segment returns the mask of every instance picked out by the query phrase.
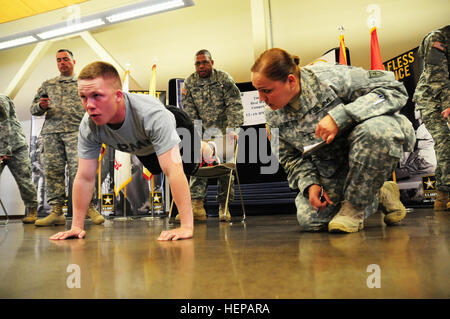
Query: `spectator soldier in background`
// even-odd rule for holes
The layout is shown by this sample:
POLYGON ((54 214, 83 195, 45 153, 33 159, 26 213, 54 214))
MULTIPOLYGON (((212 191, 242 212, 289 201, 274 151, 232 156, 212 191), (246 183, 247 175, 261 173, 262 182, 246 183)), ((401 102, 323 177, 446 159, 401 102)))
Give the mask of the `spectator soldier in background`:
MULTIPOLYGON (((184 110, 193 121, 197 120, 201 120, 202 127, 207 133, 202 135, 204 140, 211 139, 222 136, 224 155, 226 152, 226 145, 233 145, 229 142, 237 138, 236 130, 243 124, 243 109, 240 92, 231 76, 226 72, 213 68, 214 62, 209 51, 204 49, 197 52, 195 56, 195 66, 196 72, 192 74, 186 79, 182 93, 182 105, 184 110)), ((190 181, 190 186, 194 219, 199 220, 206 220, 206 212, 204 208, 204 199, 206 196, 208 178, 191 176, 190 181)), ((219 220, 228 222, 231 218, 229 210, 225 211, 228 184, 229 176, 218 177, 218 187, 217 200, 219 204, 219 220)), ((234 199, 234 188, 232 185, 229 202, 234 199)))
MULTIPOLYGON (((31 108, 31 114, 37 116, 45 115, 45 120, 41 132, 43 147, 42 157, 45 176, 47 201, 51 207, 50 213, 47 217, 37 220, 35 226, 65 225, 66 220, 63 214, 62 207, 65 201, 65 168, 67 163, 69 179, 69 191, 74 180, 78 165, 77 146, 77 140, 79 125, 85 111, 78 95, 77 80, 74 71, 75 60, 71 51, 61 48, 56 55, 56 60, 60 75, 42 83, 35 96, 31 108)), ((104 222, 104 218, 94 207, 91 203, 87 214, 96 225, 104 222)))
POLYGON ((440 29, 433 31, 424 38, 419 48, 418 53, 423 60, 423 70, 416 88, 413 99, 416 103, 416 110, 419 110, 426 127, 432 136, 435 144, 434 147, 436 153, 437 165, 435 171, 437 196, 434 205, 434 210, 443 210, 450 209, 450 203, 449 199, 450 189, 450 131, 448 125, 448 121, 450 113, 450 84, 449 75, 450 61, 449 57, 450 35, 450 24, 440 29))
POLYGON ((16 116, 14 104, 8 96, 0 94, 0 114, 4 115, 3 120, 0 116, 0 176, 5 166, 8 166, 12 175, 16 181, 23 201, 27 210, 26 216, 23 220, 23 223, 34 223, 37 219, 37 194, 35 186, 32 181, 32 173, 31 164, 28 147, 23 129, 16 116))

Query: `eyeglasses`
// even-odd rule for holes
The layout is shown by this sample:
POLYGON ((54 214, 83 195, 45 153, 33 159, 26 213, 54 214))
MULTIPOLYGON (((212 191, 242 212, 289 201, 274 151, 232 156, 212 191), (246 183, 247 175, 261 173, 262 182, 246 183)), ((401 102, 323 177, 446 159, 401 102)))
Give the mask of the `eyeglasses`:
POLYGON ((206 65, 210 64, 210 61, 209 61, 203 60, 205 61, 199 61, 195 62, 195 66, 198 67, 201 65, 206 65))

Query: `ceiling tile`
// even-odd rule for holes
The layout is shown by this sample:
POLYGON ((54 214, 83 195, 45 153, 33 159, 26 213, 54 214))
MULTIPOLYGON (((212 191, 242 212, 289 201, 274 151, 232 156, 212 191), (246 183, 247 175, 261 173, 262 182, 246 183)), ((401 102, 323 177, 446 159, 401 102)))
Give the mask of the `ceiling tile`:
POLYGON ((38 1, 34 0, 0 0, 0 8, 3 8, 0 12, 0 24, 39 14, 42 13, 58 9, 72 5, 77 4, 88 1, 89 0, 42 0, 38 1))

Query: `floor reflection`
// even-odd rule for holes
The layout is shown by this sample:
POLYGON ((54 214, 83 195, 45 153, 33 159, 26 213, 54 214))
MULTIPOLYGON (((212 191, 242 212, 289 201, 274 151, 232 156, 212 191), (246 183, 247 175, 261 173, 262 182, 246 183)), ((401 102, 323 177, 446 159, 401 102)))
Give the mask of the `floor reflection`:
POLYGON ((108 220, 101 226, 86 223, 87 235, 85 239, 74 239, 63 241, 49 241, 49 236, 68 227, 39 228, 19 222, 11 222, 0 230, 0 298, 153 298, 160 299, 235 298, 270 299, 283 298, 450 298, 450 279, 448 270, 450 265, 449 242, 450 218, 448 213, 416 209, 399 226, 387 227, 382 221, 382 216, 371 216, 367 222, 364 231, 353 234, 305 233, 299 232, 295 215, 249 216, 245 223, 238 221, 227 223, 212 219, 195 225, 194 239, 160 243, 157 238, 161 230, 179 226, 166 219, 116 221, 108 220), (369 288, 370 280, 375 278, 372 265, 379 267, 380 288, 369 288), (72 287, 79 278, 79 288, 72 287))

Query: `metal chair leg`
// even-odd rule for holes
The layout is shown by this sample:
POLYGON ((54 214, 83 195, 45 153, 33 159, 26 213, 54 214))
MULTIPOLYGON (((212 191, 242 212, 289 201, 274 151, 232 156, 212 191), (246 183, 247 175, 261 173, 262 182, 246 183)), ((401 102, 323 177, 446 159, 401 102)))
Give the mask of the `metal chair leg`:
POLYGON ((0 200, 0 204, 4 212, 6 217, 6 221, 3 223, 4 222, 0 223, 0 225, 7 225, 9 221, 9 217, 7 212, 5 208, 1 199, 0 200))
POLYGON ((236 175, 239 191, 241 204, 243 213, 243 217, 242 221, 243 223, 246 219, 246 215, 244 203, 243 198, 242 191, 240 185, 239 176, 237 170, 237 165, 235 171, 236 171, 236 175))
POLYGON ((228 210, 229 206, 229 202, 231 187, 232 177, 233 171, 231 170, 230 172, 228 186, 227 195, 225 205, 225 215, 228 210))
POLYGON ((169 217, 168 215, 169 219, 170 220, 173 207, 174 200, 172 197, 171 202, 171 203, 169 211, 169 217))

